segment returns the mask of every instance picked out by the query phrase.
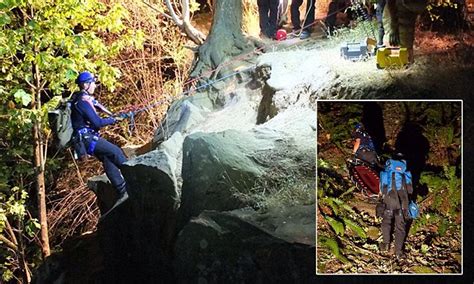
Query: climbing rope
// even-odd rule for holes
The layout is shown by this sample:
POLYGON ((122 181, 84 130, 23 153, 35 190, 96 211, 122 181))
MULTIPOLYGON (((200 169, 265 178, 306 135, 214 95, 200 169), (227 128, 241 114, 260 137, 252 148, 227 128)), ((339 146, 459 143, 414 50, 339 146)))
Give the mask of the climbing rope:
MULTIPOLYGON (((187 81, 183 85, 183 87, 208 77, 215 72, 230 64, 254 55, 267 48, 276 47, 282 44, 286 44, 287 47, 291 47, 297 44, 298 42, 288 44, 283 42, 276 42, 274 43, 266 44, 247 53, 242 54, 232 58, 232 59, 225 62, 214 68, 204 72, 199 76, 187 81)), ((187 96, 194 92, 211 86, 218 82, 222 81, 229 78, 256 68, 256 65, 252 65, 214 80, 210 80, 203 84, 185 91, 178 95, 178 97, 182 97, 187 96)), ((129 134, 132 135, 135 125, 135 117, 140 113, 148 110, 162 104, 168 100, 163 99, 163 100, 146 105, 144 107, 130 111, 122 112, 117 115, 125 119, 130 119, 129 130, 129 134)), ((303 25, 299 32, 314 25, 319 21, 336 14, 345 9, 343 8, 338 9, 322 18, 315 18, 312 24, 305 25, 310 8, 311 9, 313 4, 311 3, 305 14, 303 25)), ((133 109, 133 106, 125 109, 133 109)), ((297 35, 293 31, 291 34, 297 35)))

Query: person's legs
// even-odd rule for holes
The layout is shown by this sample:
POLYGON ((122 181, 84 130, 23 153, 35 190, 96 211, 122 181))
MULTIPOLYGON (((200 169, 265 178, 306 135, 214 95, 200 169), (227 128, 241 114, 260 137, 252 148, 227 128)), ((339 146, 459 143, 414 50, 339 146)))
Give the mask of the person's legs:
POLYGON ((276 33, 278 26, 277 19, 278 21, 278 10, 279 0, 270 0, 269 7, 269 24, 268 29, 269 37, 274 38, 276 37, 276 33))
POLYGON ((117 145, 113 144, 102 138, 100 138, 97 142, 94 152, 94 155, 102 162, 107 176, 119 194, 126 191, 126 184, 124 179, 121 173, 119 168, 122 164, 126 162, 127 160, 121 149, 117 145))
POLYGON ((393 215, 393 211, 391 210, 385 210, 383 216, 382 224, 381 225, 381 229, 383 237, 383 245, 387 247, 385 248, 388 249, 390 243, 391 237, 391 231, 393 215))
POLYGON ((378 26, 378 36, 377 43, 379 46, 383 46, 383 39, 385 32, 384 33, 383 16, 383 12, 386 2, 386 0, 378 0, 377 3, 376 11, 376 15, 378 26))
POLYGON ((306 16, 305 20, 304 25, 306 31, 311 32, 315 19, 315 0, 308 0, 307 3, 306 12, 305 16, 306 16))
POLYGON ((394 212, 395 226, 394 231, 395 239, 394 237, 395 245, 395 252, 397 256, 398 256, 402 255, 403 249, 403 245, 406 235, 406 225, 402 210, 398 210, 394 212))
POLYGON ((328 13, 325 22, 325 24, 327 25, 328 31, 328 33, 331 37, 333 34, 333 32, 335 28, 337 18, 336 17, 337 9, 337 5, 335 1, 334 0, 329 4, 328 13))
POLYGON ((294 31, 298 31, 301 29, 300 16, 299 8, 301 5, 303 1, 304 0, 293 0, 290 6, 291 14, 291 20, 293 28, 294 31))
POLYGON ((399 13, 401 14, 399 17, 399 28, 400 42, 400 46, 407 48, 408 52, 408 58, 410 63, 414 63, 413 52, 413 48, 415 33, 415 26, 416 22, 417 14, 413 13, 404 7, 399 7, 399 13))
POLYGON ((257 0, 257 2, 259 13, 259 20, 260 32, 266 36, 268 36, 268 32, 269 12, 269 0, 257 0))

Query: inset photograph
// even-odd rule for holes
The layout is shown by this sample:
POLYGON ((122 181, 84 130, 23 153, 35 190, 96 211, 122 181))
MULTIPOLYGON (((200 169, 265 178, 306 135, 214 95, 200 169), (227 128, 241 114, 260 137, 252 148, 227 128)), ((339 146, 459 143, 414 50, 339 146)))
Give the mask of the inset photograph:
POLYGON ((462 274, 463 253, 462 218, 462 100, 404 101, 317 101, 317 179, 316 234, 316 274, 462 274))

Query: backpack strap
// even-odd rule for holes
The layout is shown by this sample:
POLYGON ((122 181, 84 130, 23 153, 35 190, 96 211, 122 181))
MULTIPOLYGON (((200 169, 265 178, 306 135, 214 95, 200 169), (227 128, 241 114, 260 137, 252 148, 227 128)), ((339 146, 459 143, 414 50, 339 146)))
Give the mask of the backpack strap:
MULTIPOLYGON (((396 188, 395 181, 395 177, 396 173, 394 172, 392 172, 392 190, 396 191, 395 192, 395 196, 397 200, 397 201, 400 205, 400 209, 402 212, 404 208, 405 209, 401 201, 399 196, 399 192, 396 188)), ((403 177, 402 178, 403 180, 403 177)), ((403 217, 403 214, 402 215, 403 217)))
POLYGON ((380 175, 380 189, 379 189, 382 194, 382 198, 383 197, 388 193, 388 184, 385 183, 386 177, 388 174, 387 172, 383 171, 382 171, 380 175))
POLYGON ((391 181, 391 190, 393 190, 397 191, 396 186, 395 177, 396 173, 394 172, 392 172, 391 181))
POLYGON ((406 185, 407 187, 405 174, 402 174, 402 186, 401 184, 402 188, 400 188, 406 190, 406 185))
POLYGON ((413 184, 411 183, 406 183, 406 176, 404 173, 403 177, 402 182, 403 180, 403 186, 404 184, 406 191, 407 189, 408 194, 412 194, 413 192, 413 184))

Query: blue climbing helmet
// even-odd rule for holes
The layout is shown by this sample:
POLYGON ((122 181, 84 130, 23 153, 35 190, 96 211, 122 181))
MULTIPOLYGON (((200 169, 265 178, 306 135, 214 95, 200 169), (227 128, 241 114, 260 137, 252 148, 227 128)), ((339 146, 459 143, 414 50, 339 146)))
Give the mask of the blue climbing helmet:
POLYGON ((96 77, 91 73, 87 71, 84 71, 79 74, 75 82, 78 84, 87 83, 96 82, 96 77))

